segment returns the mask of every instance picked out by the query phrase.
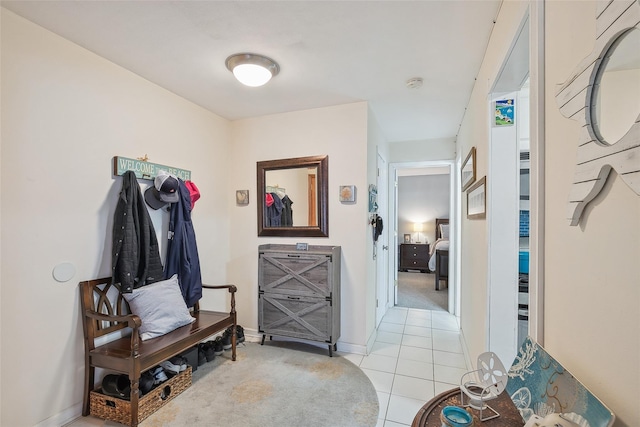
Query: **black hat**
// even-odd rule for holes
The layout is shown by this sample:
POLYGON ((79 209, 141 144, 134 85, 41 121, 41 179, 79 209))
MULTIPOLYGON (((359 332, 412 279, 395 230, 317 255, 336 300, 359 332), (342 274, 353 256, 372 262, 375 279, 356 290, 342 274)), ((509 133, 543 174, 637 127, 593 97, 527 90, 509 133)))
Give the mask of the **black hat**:
POLYGON ((152 208, 156 210, 161 208, 169 203, 176 203, 179 199, 179 181, 176 177, 163 170, 160 170, 154 180, 154 186, 150 187, 146 190, 144 195, 146 203, 152 208))

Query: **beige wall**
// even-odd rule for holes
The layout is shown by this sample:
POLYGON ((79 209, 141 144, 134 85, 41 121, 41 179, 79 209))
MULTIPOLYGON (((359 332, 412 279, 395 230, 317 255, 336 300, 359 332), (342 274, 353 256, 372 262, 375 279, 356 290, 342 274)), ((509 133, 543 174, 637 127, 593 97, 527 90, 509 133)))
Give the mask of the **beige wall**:
POLYGON ((393 142, 389 147, 389 162, 396 163, 414 162, 436 160, 450 160, 455 159, 457 146, 455 138, 441 138, 441 139, 410 141, 405 141, 393 142))
POLYGON ((339 349, 349 345, 364 346, 367 334, 365 330, 366 300, 362 298, 371 287, 368 282, 364 247, 368 236, 366 218, 367 158, 363 154, 367 149, 367 104, 363 102, 335 107, 293 112, 237 121, 232 123, 232 134, 233 142, 231 150, 232 166, 229 172, 229 178, 233 185, 225 190, 231 196, 235 189, 250 189, 250 205, 230 206, 231 248, 231 259, 227 268, 230 280, 238 286, 238 307, 250 307, 239 312, 239 322, 250 331, 257 332, 257 283, 258 245, 271 243, 294 244, 298 241, 316 245, 337 245, 342 247, 342 332, 339 349), (329 155, 329 238, 291 238, 257 237, 256 161, 308 156, 329 155), (342 204, 338 201, 339 185, 357 185, 357 204, 342 204))
MULTIPOLYGON (((526 11, 528 2, 506 1, 502 5, 499 17, 492 33, 491 39, 458 135, 458 159, 463 160, 472 147, 476 146, 476 178, 480 178, 488 175, 489 131, 489 121, 492 116, 488 99, 489 90, 498 73, 512 41, 526 11)), ((487 233, 488 229, 486 220, 467 220, 466 215, 466 198, 463 196, 461 204, 462 215, 461 228, 461 272, 460 281, 461 303, 461 326, 470 354, 471 360, 475 360, 478 354, 487 350, 488 340, 487 327, 488 287, 487 283, 488 267, 487 249, 488 245, 487 233)), ((511 361, 505 361, 509 366, 511 361)))
MULTIPOLYGON (((57 414, 61 419, 50 421, 50 425, 60 425, 64 417, 79 415, 84 371, 84 353, 79 302, 78 281, 109 276, 112 219, 122 179, 112 177, 112 156, 134 157, 149 155, 150 161, 191 170, 192 178, 202 193, 193 214, 204 278, 209 283, 225 282, 229 239, 228 210, 224 200, 233 196, 219 190, 229 188, 229 123, 213 114, 1 8, 2 65, 1 110, 2 118, 1 174, 2 215, 1 330, 2 344, 2 426, 33 426, 57 414), (61 262, 72 262, 76 268, 76 275, 68 282, 59 283, 52 278, 52 269, 61 262)), ((168 214, 155 211, 153 217, 158 234, 168 221, 168 214)))
POLYGON ((640 309, 640 271, 637 266, 640 255, 640 199, 613 171, 603 190, 585 210, 579 226, 569 227, 566 218, 567 200, 572 180, 580 130, 577 122, 565 118, 560 114, 554 97, 558 86, 571 77, 574 69, 593 50, 595 31, 595 2, 546 2, 546 171, 547 191, 546 195, 545 272, 545 348, 615 412, 618 418, 617 426, 636 426, 640 424, 640 309))
MULTIPOLYGON (((595 2, 546 1, 545 19, 546 55, 546 130, 546 181, 544 301, 544 347, 561 363, 617 414, 616 426, 636 426, 640 421, 640 408, 637 397, 640 393, 640 310, 640 271, 634 267, 640 257, 640 198, 613 172, 602 192, 585 211, 580 226, 570 227, 566 219, 567 201, 572 178, 580 129, 576 123, 561 116, 555 102, 556 88, 570 77, 574 68, 592 51, 595 32, 595 2)), ((511 41, 527 7, 527 2, 507 1, 502 6, 458 139, 460 153, 467 153, 472 145, 478 148, 478 177, 487 173, 488 128, 487 93, 506 55, 511 41)), ((485 221, 470 221, 462 217, 462 269, 461 276, 462 310, 461 324, 472 358, 486 349, 487 259, 478 255, 486 253, 487 231, 485 221)), ((463 200, 462 210, 467 209, 463 200)))

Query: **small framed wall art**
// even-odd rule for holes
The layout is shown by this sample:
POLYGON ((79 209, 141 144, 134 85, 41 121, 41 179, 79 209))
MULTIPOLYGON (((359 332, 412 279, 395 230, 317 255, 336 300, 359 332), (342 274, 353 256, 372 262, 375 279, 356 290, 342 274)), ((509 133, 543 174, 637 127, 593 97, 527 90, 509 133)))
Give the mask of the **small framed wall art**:
POLYGON ((461 179, 462 191, 465 191, 476 179, 476 148, 472 147, 470 151, 466 157, 462 165, 461 170, 461 179))
POLYGON ((339 199, 341 203, 356 203, 356 185, 342 185, 339 189, 339 199))
POLYGON ((241 205, 245 205, 249 204, 249 190, 236 190, 236 204, 241 205))
POLYGON ((471 186, 467 192, 467 219, 479 219, 486 218, 486 175, 471 186))
POLYGON ((495 121, 494 126, 510 126, 515 124, 515 110, 514 99, 506 99, 502 100, 495 100, 495 121))
POLYGON ((378 207, 377 202, 377 186, 373 184, 370 184, 369 187, 369 213, 373 213, 377 212, 378 207))

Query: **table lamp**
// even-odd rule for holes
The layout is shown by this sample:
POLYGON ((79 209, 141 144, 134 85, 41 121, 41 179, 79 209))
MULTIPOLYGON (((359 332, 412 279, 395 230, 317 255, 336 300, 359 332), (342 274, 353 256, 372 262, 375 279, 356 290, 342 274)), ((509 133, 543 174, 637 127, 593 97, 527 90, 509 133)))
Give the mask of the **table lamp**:
POLYGON ((416 243, 421 243, 420 240, 420 232, 424 231, 423 230, 423 224, 421 223, 414 223, 414 224, 413 228, 416 233, 417 231, 417 238, 416 243))

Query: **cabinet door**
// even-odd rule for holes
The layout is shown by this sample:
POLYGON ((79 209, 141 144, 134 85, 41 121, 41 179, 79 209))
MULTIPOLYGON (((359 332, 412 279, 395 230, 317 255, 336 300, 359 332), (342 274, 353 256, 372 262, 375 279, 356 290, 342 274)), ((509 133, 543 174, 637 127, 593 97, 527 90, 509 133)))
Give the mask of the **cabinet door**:
POLYGON ((260 292, 273 292, 299 296, 331 297, 333 288, 330 279, 333 275, 333 265, 331 261, 331 256, 317 255, 272 253, 266 252, 259 255, 259 271, 258 284, 260 292))
POLYGON ((300 297, 267 292, 259 294, 259 332, 270 334, 306 339, 315 341, 332 342, 331 331, 332 308, 330 300, 318 298, 300 297))

